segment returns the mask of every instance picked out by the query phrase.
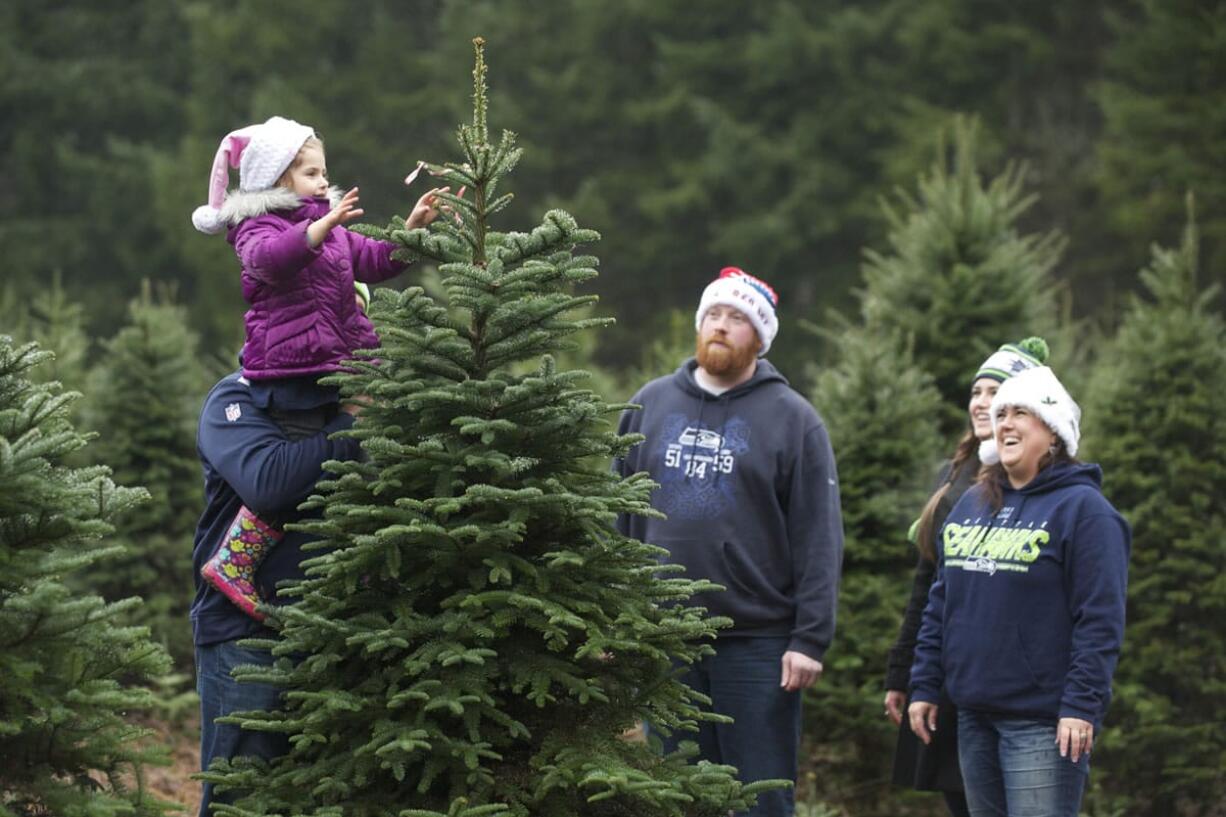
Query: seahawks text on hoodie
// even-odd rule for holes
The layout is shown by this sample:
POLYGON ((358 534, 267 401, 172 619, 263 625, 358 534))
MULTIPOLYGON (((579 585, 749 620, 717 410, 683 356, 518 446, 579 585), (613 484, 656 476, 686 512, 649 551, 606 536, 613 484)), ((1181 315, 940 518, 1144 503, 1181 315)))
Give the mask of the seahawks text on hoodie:
POLYGON ((734 621, 720 636, 789 636, 789 649, 820 660, 833 639, 843 538, 836 467, 826 428, 814 409, 767 360, 759 360, 752 379, 716 397, 705 391, 695 381, 696 362, 691 358, 673 374, 650 382, 630 401, 643 407, 623 413, 619 433, 641 433, 647 438, 614 465, 623 476, 646 470, 659 485, 651 502, 667 519, 623 515, 617 522, 620 532, 668 550, 667 562, 685 566, 687 578, 712 580, 727 590, 697 593, 689 602, 734 621))
POLYGON ((957 707, 1043 721, 1072 716, 1100 726, 1111 697, 1111 682, 1123 639, 1127 574, 1131 535, 1127 523, 1101 493, 1101 469, 1093 464, 1059 463, 1043 469, 1030 483, 1018 490, 1005 483, 1001 510, 993 514, 981 486, 974 486, 954 505, 940 533, 939 569, 925 609, 911 673, 912 700, 937 702, 942 682, 957 707))

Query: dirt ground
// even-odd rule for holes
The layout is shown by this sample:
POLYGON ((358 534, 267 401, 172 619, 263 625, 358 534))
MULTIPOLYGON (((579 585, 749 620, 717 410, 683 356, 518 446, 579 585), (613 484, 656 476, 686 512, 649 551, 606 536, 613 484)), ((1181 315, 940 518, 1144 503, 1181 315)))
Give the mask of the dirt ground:
MULTIPOLYGON (((147 724, 155 733, 155 741, 165 747, 171 759, 171 765, 164 767, 150 767, 146 769, 147 784, 157 797, 180 805, 184 808, 183 815, 190 817, 199 811, 201 796, 201 783, 190 778, 200 769, 199 736, 199 720, 192 720, 171 724, 156 722, 147 724)), ((636 729, 626 733, 626 739, 640 741, 644 739, 641 731, 636 729)))
POLYGON ((201 798, 201 783, 190 778, 200 769, 199 736, 199 724, 197 719, 170 724, 162 723, 151 723, 147 724, 155 733, 154 741, 165 747, 171 759, 171 765, 164 767, 146 767, 146 783, 158 798, 181 805, 185 809, 181 813, 188 817, 198 812, 201 798))
MULTIPOLYGON (((190 778, 200 769, 199 736, 199 722, 194 720, 174 724, 158 723, 147 724, 155 733, 155 741, 166 747, 171 759, 171 765, 164 767, 150 767, 146 769, 147 784, 157 797, 184 806, 183 814, 187 817, 198 813, 201 796, 201 783, 190 778)), ((630 740, 644 740, 640 730, 632 730, 625 735, 630 740)))

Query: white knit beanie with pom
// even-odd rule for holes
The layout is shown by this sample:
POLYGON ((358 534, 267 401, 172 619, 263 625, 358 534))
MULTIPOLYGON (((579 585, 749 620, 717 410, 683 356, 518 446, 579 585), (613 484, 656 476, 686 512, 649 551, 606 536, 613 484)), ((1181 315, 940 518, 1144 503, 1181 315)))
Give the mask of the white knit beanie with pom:
POLYGON ((286 118, 275 116, 261 124, 253 125, 231 132, 222 140, 215 156, 209 179, 208 192, 208 203, 197 208, 192 215, 192 221, 197 230, 207 234, 221 233, 226 226, 221 214, 221 208, 226 196, 230 168, 239 168, 239 191, 254 192, 271 188, 292 163, 305 142, 314 135, 313 129, 286 118))

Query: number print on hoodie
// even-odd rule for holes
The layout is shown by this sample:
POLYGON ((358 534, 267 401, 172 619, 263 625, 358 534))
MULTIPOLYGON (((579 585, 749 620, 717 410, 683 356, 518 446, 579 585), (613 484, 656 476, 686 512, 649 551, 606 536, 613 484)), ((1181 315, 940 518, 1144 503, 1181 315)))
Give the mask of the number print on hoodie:
POLYGON ((674 518, 700 519, 722 514, 731 508, 735 498, 736 479, 732 478, 738 457, 749 453, 751 429, 740 416, 728 417, 720 429, 709 428, 688 414, 674 413, 664 419, 658 444, 662 449, 663 466, 655 477, 661 484, 659 509, 674 518))

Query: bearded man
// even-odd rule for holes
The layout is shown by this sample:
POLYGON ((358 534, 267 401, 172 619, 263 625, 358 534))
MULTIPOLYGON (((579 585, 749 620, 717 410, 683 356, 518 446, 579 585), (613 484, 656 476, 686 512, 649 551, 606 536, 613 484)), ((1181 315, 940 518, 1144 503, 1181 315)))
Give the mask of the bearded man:
MULTIPOLYGON (((690 601, 734 622, 718 636, 714 653, 684 672, 685 683, 710 698, 712 711, 734 718, 731 724, 702 724, 698 733, 663 736, 664 750, 673 751, 681 740, 697 740, 701 759, 736 766, 743 782, 776 778, 796 780, 801 723, 801 693, 821 677, 823 656, 833 637, 843 538, 836 467, 827 431, 815 410, 765 358, 777 333, 777 295, 765 282, 731 266, 704 290, 696 315, 696 354, 671 375, 647 383, 631 401, 643 408, 622 415, 620 434, 641 433, 647 438, 614 465, 625 476, 645 470, 660 485, 651 502, 667 519, 622 516, 618 522, 620 532, 668 550, 667 562, 683 565, 689 578, 712 580, 726 590, 696 594, 690 601)), ((783 817, 794 812, 792 790, 774 790, 761 794, 752 817, 783 817)))

